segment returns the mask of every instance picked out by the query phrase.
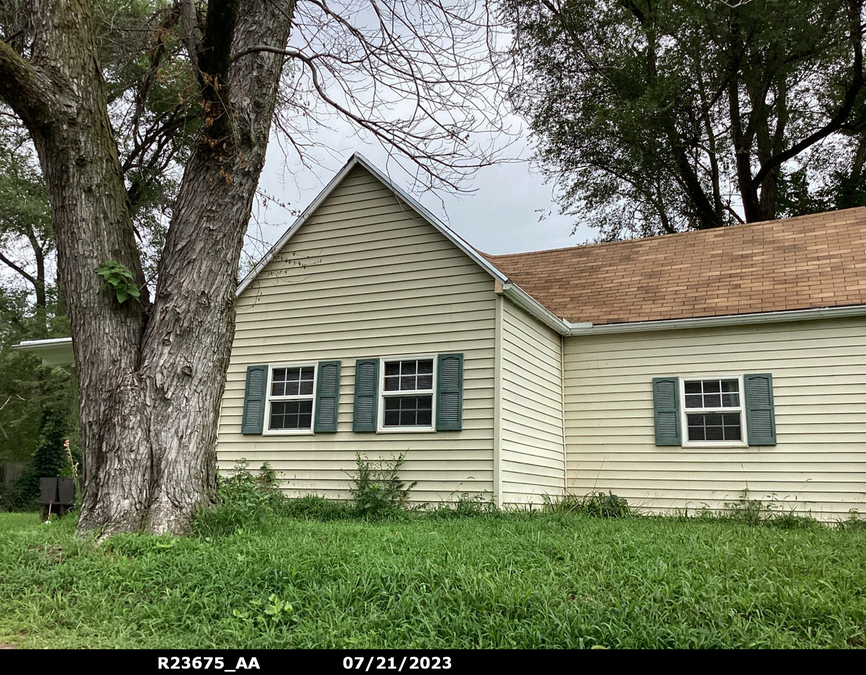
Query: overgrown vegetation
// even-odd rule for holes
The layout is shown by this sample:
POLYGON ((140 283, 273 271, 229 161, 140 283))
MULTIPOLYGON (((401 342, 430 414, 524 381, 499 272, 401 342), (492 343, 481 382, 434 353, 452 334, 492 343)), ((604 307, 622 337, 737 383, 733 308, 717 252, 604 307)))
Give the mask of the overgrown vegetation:
MULTIPOLYGON (((34 514, 0 514, 0 577, 3 581, 3 611, 0 615, 0 641, 25 647, 248 648, 590 648, 630 648, 863 647, 866 643, 866 532, 819 527, 789 530, 751 526, 742 521, 663 518, 590 518, 577 513, 541 513, 537 511, 462 518, 405 517, 364 521, 348 518, 327 522, 313 518, 279 518, 220 537, 196 536, 175 538, 120 534, 97 546, 74 534, 71 519, 41 526, 34 514)), ((318 508, 325 502, 307 498, 285 502, 318 508)))
POLYGON ((404 453, 392 460, 385 459, 371 460, 358 453, 356 457, 356 473, 353 478, 353 486, 351 492, 356 510, 366 519, 377 518, 387 515, 392 515, 406 507, 411 489, 415 487, 416 481, 407 486, 398 473, 406 460, 404 453))
POLYGON ((591 517, 614 518, 621 518, 631 515, 631 510, 626 499, 613 494, 598 491, 582 495, 568 494, 558 499, 551 499, 545 495, 545 510, 552 512, 565 513, 579 513, 591 517))

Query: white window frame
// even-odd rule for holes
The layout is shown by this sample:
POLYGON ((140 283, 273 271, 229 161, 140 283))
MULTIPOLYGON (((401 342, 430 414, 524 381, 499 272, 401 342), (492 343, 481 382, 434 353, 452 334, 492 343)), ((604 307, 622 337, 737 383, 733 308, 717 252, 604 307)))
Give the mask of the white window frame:
POLYGON ((269 366, 266 391, 265 418, 262 431, 263 435, 314 435, 316 407, 316 391, 318 376, 318 363, 300 363, 278 364, 269 366), (312 400, 312 413, 310 429, 270 429, 271 406, 272 402, 300 401, 298 400, 312 400), (309 368, 313 367, 313 393, 309 395, 271 396, 273 373, 275 369, 296 368, 309 368))
POLYGON ((438 355, 431 355, 415 355, 384 357, 380 358, 379 371, 378 394, 377 433, 426 433, 435 432, 436 428, 437 383, 438 355), (431 426, 417 427, 388 427, 384 426, 385 404, 385 399, 391 397, 427 395, 431 394, 431 426), (431 360, 433 365, 432 371, 432 388, 428 390, 407 390, 386 392, 384 387, 386 363, 411 360, 431 360))
POLYGON ((744 375, 721 375, 709 374, 711 375, 679 376, 679 390, 681 419, 682 447, 717 448, 737 448, 748 447, 748 439, 747 418, 745 406, 744 375), (685 388, 686 382, 694 382, 704 380, 737 380, 739 393, 739 407, 700 408, 686 408, 685 401, 685 388), (687 414, 706 414, 709 413, 739 413, 741 424, 741 441, 730 440, 710 441, 689 441, 687 414))

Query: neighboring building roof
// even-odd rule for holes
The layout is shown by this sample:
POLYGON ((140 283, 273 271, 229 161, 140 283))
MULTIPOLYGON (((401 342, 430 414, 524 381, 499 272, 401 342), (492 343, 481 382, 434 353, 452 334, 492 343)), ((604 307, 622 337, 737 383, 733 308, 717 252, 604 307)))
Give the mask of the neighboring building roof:
POLYGON ((483 255, 495 266, 552 313, 572 323, 587 322, 597 325, 762 313, 866 304, 866 206, 832 212, 693 232, 519 254, 483 255))

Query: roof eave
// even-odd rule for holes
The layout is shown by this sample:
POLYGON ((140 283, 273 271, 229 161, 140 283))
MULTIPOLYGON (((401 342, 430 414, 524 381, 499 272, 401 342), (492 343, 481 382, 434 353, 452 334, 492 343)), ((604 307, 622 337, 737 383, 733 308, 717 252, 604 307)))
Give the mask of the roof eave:
POLYGON ((660 331, 682 329, 719 327, 828 319, 862 316, 866 315, 866 304, 837 307, 828 307, 745 314, 715 316, 597 325, 590 323, 574 323, 564 320, 569 336, 582 336, 651 331, 660 331))

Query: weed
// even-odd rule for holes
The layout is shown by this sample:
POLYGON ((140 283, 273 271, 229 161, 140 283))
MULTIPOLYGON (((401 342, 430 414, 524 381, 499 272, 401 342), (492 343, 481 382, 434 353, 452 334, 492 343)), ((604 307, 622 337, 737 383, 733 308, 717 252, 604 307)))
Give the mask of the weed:
POLYGON ((392 460, 385 459, 371 460, 359 453, 356 457, 357 469, 351 492, 356 510, 362 518, 367 519, 396 515, 407 506, 410 491, 415 487, 416 481, 407 486, 398 474, 405 461, 405 453, 392 460))

